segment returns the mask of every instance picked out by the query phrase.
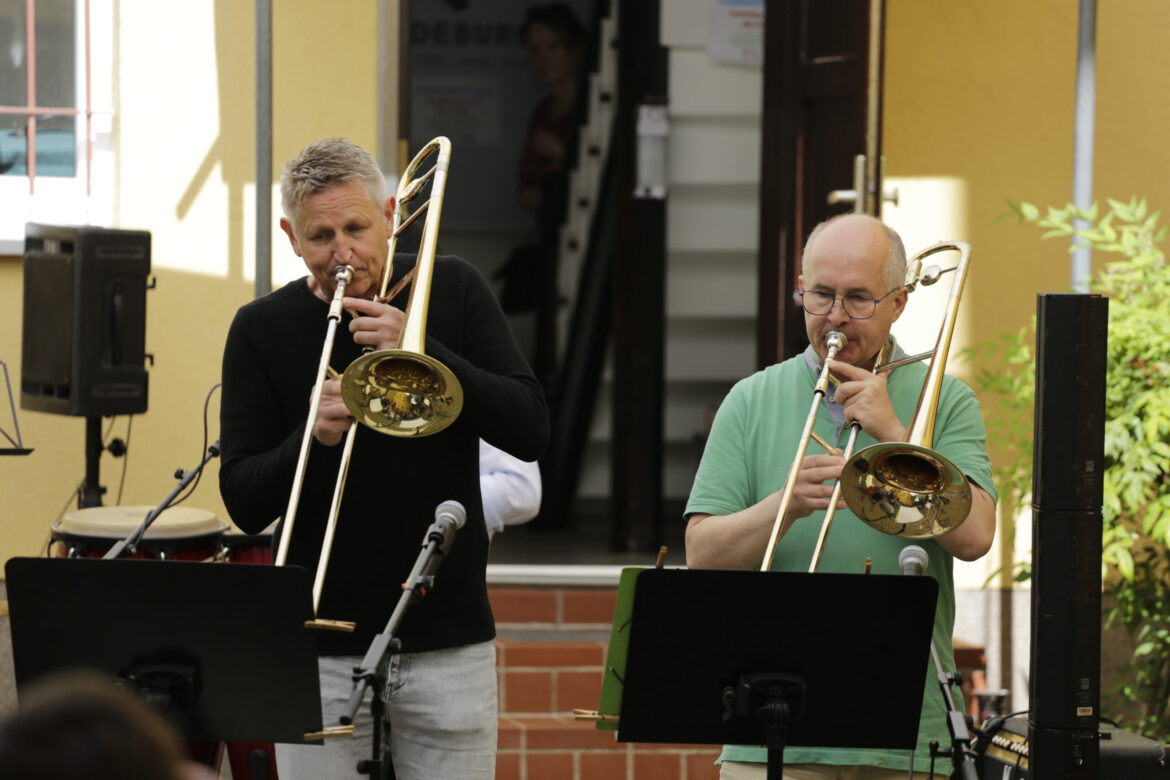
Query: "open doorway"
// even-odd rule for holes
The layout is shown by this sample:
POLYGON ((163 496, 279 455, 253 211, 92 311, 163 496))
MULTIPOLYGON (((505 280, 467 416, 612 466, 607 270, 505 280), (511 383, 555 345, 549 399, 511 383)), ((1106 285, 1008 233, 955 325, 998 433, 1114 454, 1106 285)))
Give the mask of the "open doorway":
POLYGON ((582 109, 583 84, 594 14, 594 0, 564 0, 550 4, 527 0, 446 0, 410 4, 409 29, 403 32, 409 43, 410 148, 417 148, 435 135, 447 135, 453 147, 450 181, 444 206, 441 239, 442 251, 460 255, 478 267, 499 295, 521 346, 539 375, 551 372, 552 354, 542 354, 537 321, 543 297, 556 277, 548 273, 548 265, 556 262, 554 235, 562 219, 567 168, 573 161, 582 109))
MULTIPOLYGON (((554 439, 541 463, 546 487, 541 517, 504 535, 494 547, 522 560, 526 555, 521 536, 548 545, 551 529, 600 525, 594 543, 559 545, 583 562, 605 552, 609 499, 607 490, 602 502, 563 500, 584 467, 565 455, 564 436, 566 363, 585 350, 574 351, 584 279, 588 274, 591 214, 597 211, 613 119, 615 52, 611 4, 600 0, 464 2, 414 3, 402 25, 409 75, 402 92, 409 96, 409 146, 413 149, 439 133, 453 141, 452 167, 440 239, 441 251, 462 255, 477 266, 495 289, 519 343, 549 397, 554 439)), ((586 382, 574 384, 574 401, 590 396, 577 416, 588 429, 597 390, 586 382)), ((603 352, 610 318, 600 313, 595 318, 603 352)), ((598 377, 604 354, 594 358, 598 377)))

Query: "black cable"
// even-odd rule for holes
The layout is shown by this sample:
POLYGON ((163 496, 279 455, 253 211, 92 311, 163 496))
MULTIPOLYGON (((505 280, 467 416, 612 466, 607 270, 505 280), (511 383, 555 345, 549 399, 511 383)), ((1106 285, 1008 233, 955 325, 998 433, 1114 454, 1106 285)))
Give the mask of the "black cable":
POLYGON ((986 734, 987 738, 989 739, 1002 729, 1007 720, 1017 716, 1026 715, 1029 711, 1017 711, 1008 714, 994 717, 988 720, 982 730, 976 730, 976 733, 980 735, 986 734))
MULTIPOLYGON (((128 467, 132 426, 134 415, 128 415, 126 436, 123 453, 123 466, 115 505, 121 505, 124 488, 124 484, 128 467)), ((103 448, 109 446, 103 442, 103 448)))
POLYGON ((51 524, 50 533, 44 547, 46 557, 51 557, 52 547, 55 541, 52 534, 52 528, 58 524, 66 512, 71 502, 78 500, 82 493, 85 482, 83 477, 71 492, 66 499, 64 504, 51 524))
MULTIPOLYGON (((208 449, 208 440, 209 436, 208 427, 208 411, 211 398, 214 393, 221 385, 221 383, 216 383, 209 390, 204 402, 203 409, 203 440, 199 455, 196 459, 196 462, 202 462, 204 455, 208 449)), ((201 469, 196 476, 194 481, 182 495, 172 502, 170 506, 177 506, 187 499, 193 493, 200 483, 203 471, 201 469)))
POLYGON ((77 500, 81 496, 85 482, 84 476, 70 492, 66 499, 64 504, 53 521, 54 526, 62 519, 71 503, 77 500))

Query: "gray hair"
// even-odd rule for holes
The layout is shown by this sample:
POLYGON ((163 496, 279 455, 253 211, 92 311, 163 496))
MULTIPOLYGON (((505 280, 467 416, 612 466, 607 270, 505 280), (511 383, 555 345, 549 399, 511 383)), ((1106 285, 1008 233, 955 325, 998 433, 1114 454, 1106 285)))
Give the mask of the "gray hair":
POLYGON ((296 224, 300 206, 309 195, 322 192, 344 183, 355 181, 363 184, 372 202, 380 209, 387 198, 385 178, 376 161, 368 151, 342 138, 335 137, 318 140, 310 144, 284 166, 281 178, 282 209, 286 218, 296 224))
MULTIPOLYGON (((899 234, 894 230, 876 218, 868 217, 882 228, 886 236, 889 247, 884 269, 887 289, 892 289, 905 283, 905 279, 907 271, 907 259, 904 244, 899 234)), ((824 228, 843 218, 855 216, 852 212, 836 215, 818 224, 809 235, 804 246, 801 263, 801 274, 807 276, 810 262, 809 250, 824 228)))

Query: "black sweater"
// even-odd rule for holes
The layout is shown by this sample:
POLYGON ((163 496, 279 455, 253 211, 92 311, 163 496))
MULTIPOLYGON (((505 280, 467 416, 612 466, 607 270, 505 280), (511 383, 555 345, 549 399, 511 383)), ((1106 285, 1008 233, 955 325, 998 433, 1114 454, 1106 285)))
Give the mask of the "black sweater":
MULTIPOLYGON (((382 632, 420 550, 437 505, 448 498, 462 502, 468 518, 444 559, 428 597, 408 609, 398 635, 409 652, 459 646, 493 639, 495 631, 484 582, 488 541, 483 520, 478 473, 478 438, 525 460, 536 460, 547 442, 549 425, 543 392, 518 348, 495 298, 476 269, 456 256, 436 257, 426 328, 425 352, 450 368, 462 384, 465 405, 456 422, 436 435, 407 439, 385 435, 359 425, 317 617, 358 622, 355 634, 322 634, 321 654, 364 654, 373 635, 382 632)), ((308 411, 309 399, 326 333, 328 304, 313 295, 305 277, 242 307, 231 324, 225 349, 222 377, 220 489, 231 518, 244 532, 257 533, 286 511, 308 411)), ((343 446, 326 447, 313 440, 287 561, 315 571, 343 446)), ((338 326, 330 363, 340 372, 362 352, 348 331, 348 316, 338 326)), ((413 255, 395 256, 393 282, 414 264, 413 255)), ((392 303, 405 309, 408 290, 392 303)))

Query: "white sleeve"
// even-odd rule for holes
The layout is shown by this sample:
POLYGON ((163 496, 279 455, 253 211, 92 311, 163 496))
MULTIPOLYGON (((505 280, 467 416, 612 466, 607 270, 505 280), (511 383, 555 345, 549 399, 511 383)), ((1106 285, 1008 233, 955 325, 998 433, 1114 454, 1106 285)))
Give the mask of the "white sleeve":
POLYGON ((489 532, 503 531, 506 525, 517 525, 532 519, 539 512, 542 490, 542 485, 538 463, 523 461, 485 442, 480 439, 480 482, 485 522, 489 532))

